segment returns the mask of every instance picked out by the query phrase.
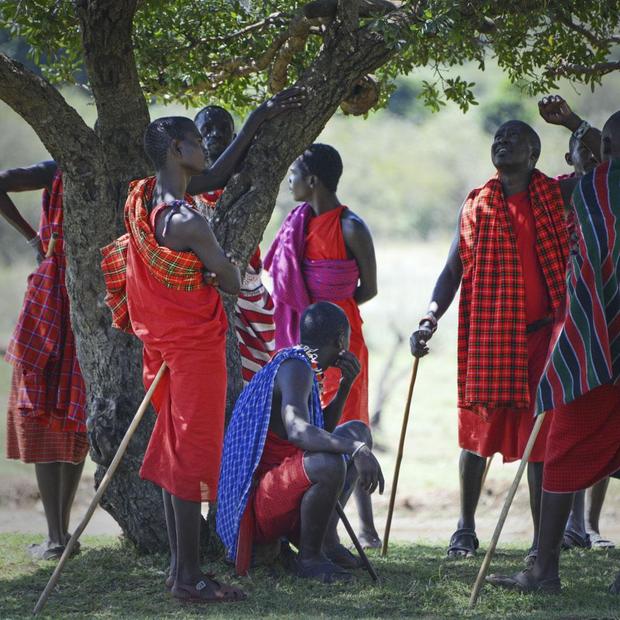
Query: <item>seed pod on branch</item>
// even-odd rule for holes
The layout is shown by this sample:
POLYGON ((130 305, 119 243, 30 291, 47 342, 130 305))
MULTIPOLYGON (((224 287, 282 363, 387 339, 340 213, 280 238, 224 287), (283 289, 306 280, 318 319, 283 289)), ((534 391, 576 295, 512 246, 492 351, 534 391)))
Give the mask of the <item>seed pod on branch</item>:
POLYGON ((361 78, 354 83, 346 99, 342 101, 340 107, 344 113, 358 116, 366 114, 379 101, 379 88, 376 81, 372 77, 367 75, 361 78))

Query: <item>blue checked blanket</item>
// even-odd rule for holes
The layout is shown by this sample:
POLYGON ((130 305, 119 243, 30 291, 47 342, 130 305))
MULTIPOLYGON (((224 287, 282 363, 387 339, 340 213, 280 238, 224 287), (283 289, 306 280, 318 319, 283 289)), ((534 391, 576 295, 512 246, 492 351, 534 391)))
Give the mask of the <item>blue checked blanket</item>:
MULTIPOLYGON (((270 420, 274 382, 281 364, 288 359, 299 359, 311 367, 311 361, 300 346, 280 350, 272 360, 256 374, 241 394, 235 406, 225 435, 218 488, 216 523, 217 532, 226 548, 229 560, 235 561, 236 556, 239 527, 251 493, 253 476, 262 456, 270 420)), ((321 428, 324 426, 318 384, 315 376, 309 404, 310 423, 321 428)))

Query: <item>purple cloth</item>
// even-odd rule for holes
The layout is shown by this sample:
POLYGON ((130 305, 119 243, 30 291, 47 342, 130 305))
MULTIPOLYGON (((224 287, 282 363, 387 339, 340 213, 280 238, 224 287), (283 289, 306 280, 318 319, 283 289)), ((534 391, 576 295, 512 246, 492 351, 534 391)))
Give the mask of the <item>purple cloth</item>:
POLYGON ((275 306, 274 314, 276 349, 285 348, 299 344, 299 323, 302 312, 310 303, 310 298, 307 290, 302 268, 304 256, 306 225, 312 214, 312 207, 305 203, 291 211, 285 220, 264 259, 264 268, 271 274, 274 289, 272 295, 275 306))
POLYGON ((359 268, 355 259, 343 260, 314 260, 306 259, 303 264, 303 276, 312 302, 325 301, 334 302, 352 298, 356 290, 359 279, 359 268))

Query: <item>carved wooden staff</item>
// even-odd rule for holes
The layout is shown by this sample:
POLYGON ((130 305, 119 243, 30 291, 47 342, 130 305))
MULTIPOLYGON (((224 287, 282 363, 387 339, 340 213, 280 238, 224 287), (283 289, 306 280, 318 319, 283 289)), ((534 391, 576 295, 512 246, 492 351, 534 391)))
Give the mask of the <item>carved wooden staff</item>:
POLYGON ((34 608, 33 615, 37 615, 44 607, 52 591, 58 583, 62 570, 70 557, 80 536, 89 522, 102 496, 107 488, 125 453, 131 439, 147 409, 153 394, 167 367, 164 361, 159 369, 151 385, 145 395, 118 448, 116 453, 99 486, 96 493, 87 510, 85 515, 68 542, 58 564, 34 608))
POLYGON ((401 463, 403 455, 405 438, 406 434, 411 406, 413 390, 415 385, 418 369, 419 359, 417 356, 414 361, 407 399, 401 431, 399 444, 392 485, 389 505, 381 555, 385 557, 387 555, 390 531, 400 470, 401 463))
POLYGON ((501 533, 509 511, 534 445, 545 417, 546 413, 542 413, 537 418, 524 451, 517 473, 507 496, 492 538, 471 593, 469 604, 469 609, 474 608, 477 602, 479 594, 485 579, 501 533))

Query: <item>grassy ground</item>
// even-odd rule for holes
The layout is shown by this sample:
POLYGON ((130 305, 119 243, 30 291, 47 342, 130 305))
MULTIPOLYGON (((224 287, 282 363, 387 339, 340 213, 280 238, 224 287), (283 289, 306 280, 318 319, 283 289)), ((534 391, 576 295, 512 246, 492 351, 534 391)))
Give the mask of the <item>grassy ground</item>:
MULTIPOLYGON (((69 563, 44 612, 43 618, 185 618, 207 613, 214 618, 246 618, 269 617, 286 618, 317 617, 359 618, 396 617, 443 618, 459 616, 487 618, 619 618, 620 598, 608 593, 607 588, 617 570, 620 552, 596 553, 597 563, 584 563, 584 553, 572 553, 563 557, 564 592, 562 596, 523 595, 484 588, 475 613, 467 611, 469 593, 479 565, 478 560, 456 562, 443 559, 443 548, 427 545, 392 547, 388 561, 372 557, 380 577, 378 585, 371 585, 368 576, 360 571, 353 583, 348 585, 325 585, 296 579, 287 575, 279 565, 254 571, 251 578, 239 581, 249 594, 249 600, 241 604, 217 606, 208 608, 179 604, 164 591, 163 582, 166 563, 162 556, 141 557, 109 537, 85 537, 83 552, 69 563)), ((53 563, 36 564, 29 561, 23 549, 28 540, 24 536, 4 534, 0 539, 0 618, 24 618, 29 616, 54 567, 53 563)), ((499 554, 493 567, 497 571, 512 571, 518 567, 523 554, 509 550, 499 554)), ((219 575, 230 578, 230 569, 223 565, 215 567, 219 575)))

